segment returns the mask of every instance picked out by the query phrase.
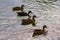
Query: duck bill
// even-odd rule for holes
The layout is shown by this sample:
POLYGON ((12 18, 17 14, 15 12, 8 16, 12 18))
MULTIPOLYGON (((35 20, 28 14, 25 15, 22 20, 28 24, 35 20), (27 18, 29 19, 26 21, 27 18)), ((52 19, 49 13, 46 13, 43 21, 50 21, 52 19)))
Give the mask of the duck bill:
POLYGON ((38 18, 37 16, 36 18, 38 18))
POLYGON ((32 14, 33 14, 33 13, 32 12, 32 14))

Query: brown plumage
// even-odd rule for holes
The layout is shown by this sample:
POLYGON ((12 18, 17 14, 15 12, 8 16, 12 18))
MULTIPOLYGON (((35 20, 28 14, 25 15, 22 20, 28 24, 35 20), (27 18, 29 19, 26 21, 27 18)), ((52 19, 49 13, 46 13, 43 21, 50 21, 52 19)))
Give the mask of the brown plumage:
POLYGON ((13 7, 13 11, 17 11, 21 10, 23 13, 24 8, 24 4, 23 6, 22 4, 20 8, 19 6, 13 7))
POLYGON ((35 14, 32 18, 31 20, 31 18, 23 19, 21 25, 27 25, 32 24, 33 26, 37 25, 35 23, 35 16, 36 18, 35 14))
POLYGON ((45 28, 48 28, 46 27, 48 26, 44 25, 42 30, 40 29, 34 29, 32 37, 40 35, 44 34, 43 35, 46 33, 45 28))

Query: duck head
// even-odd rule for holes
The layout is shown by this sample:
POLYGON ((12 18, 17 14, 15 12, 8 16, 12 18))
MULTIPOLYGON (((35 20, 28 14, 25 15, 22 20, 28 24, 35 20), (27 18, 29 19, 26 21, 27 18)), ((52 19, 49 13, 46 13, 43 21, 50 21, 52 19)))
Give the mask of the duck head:
POLYGON ((36 21, 35 20, 36 17, 37 19, 36 15, 33 15, 32 20, 36 21))
POLYGON ((36 15, 35 16, 34 14, 32 19, 37 18, 36 15))
POLYGON ((36 18, 36 15, 34 15, 32 16, 36 18))
POLYGON ((43 31, 45 31, 45 27, 46 29, 47 27, 45 24, 43 27, 43 31))
POLYGON ((43 28, 47 28, 46 24, 45 26, 44 24, 43 28))
POLYGON ((28 14, 32 13, 32 11, 28 11, 28 14))
POLYGON ((23 5, 21 5, 21 7, 26 7, 23 5))

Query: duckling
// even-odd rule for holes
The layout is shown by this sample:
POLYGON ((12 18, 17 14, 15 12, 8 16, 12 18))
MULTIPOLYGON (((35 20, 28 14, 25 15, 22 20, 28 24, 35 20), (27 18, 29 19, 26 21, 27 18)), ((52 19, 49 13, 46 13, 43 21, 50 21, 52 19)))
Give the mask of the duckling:
POLYGON ((35 29, 33 32, 33 33, 32 37, 36 36, 44 34, 43 35, 46 33, 45 28, 47 28, 47 26, 45 24, 43 27, 43 30, 39 29, 35 29))
POLYGON ((21 7, 17 6, 18 7, 13 7, 13 11, 17 11, 21 10, 23 13, 24 7, 24 5, 21 5, 21 7))
POLYGON ((35 14, 32 18, 31 20, 31 18, 23 19, 22 20, 21 26, 22 25, 26 25, 33 24, 31 25, 36 26, 35 21, 36 16, 35 14))
POLYGON ((17 12, 18 16, 29 16, 30 13, 32 13, 32 11, 28 11, 28 13, 24 12, 17 12))

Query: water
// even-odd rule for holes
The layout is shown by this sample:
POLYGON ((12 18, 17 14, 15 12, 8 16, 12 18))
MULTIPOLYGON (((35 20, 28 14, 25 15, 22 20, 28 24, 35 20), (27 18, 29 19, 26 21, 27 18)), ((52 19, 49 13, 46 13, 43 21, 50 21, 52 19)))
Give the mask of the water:
MULTIPOLYGON (((5 0, 7 1, 3 0, 0 0, 0 40, 60 40, 60 0, 57 0, 56 2, 48 3, 50 2, 45 0, 47 3, 42 3, 45 1, 43 0, 5 0), (18 17, 16 13, 17 12, 13 12, 12 10, 12 7, 16 6, 20 6, 22 4, 26 5, 25 6, 25 7, 24 11, 28 12, 28 10, 32 10, 34 16, 35 15, 39 18, 36 18, 36 27, 31 26, 33 25, 29 25, 25 26, 19 24, 21 24, 21 19, 27 18, 25 17, 18 17), (42 27, 44 24, 47 25, 48 28, 46 29, 48 32, 46 36, 41 35, 36 37, 37 38, 33 38, 32 35, 34 29, 38 29, 38 28, 42 29, 42 27)), ((32 16, 32 15, 31 14, 31 16, 32 16)))

